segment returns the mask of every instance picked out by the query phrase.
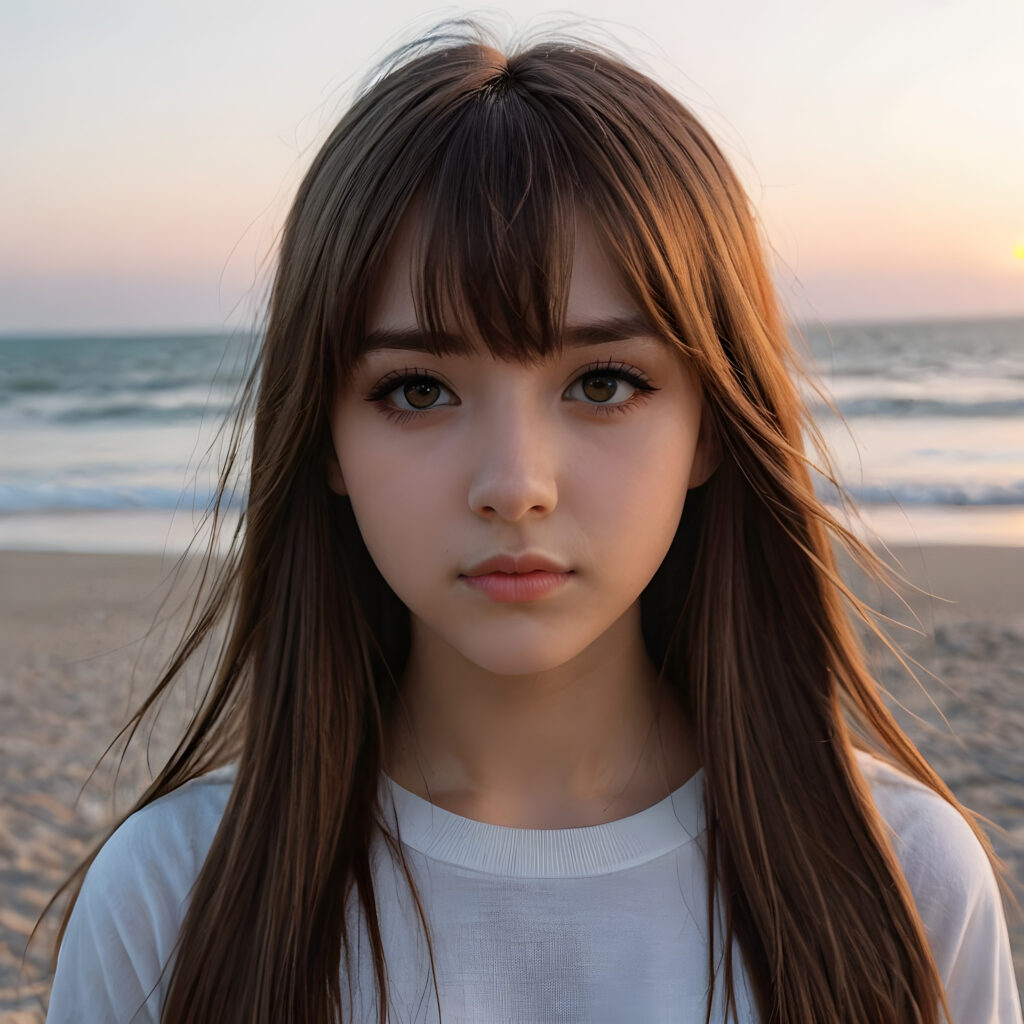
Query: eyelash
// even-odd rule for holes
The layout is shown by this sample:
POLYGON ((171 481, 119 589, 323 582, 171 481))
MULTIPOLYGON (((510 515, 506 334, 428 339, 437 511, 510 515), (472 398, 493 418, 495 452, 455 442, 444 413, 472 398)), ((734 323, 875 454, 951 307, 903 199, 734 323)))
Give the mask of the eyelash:
MULTIPOLYGON (((635 388, 634 393, 624 401, 612 404, 594 403, 582 403, 591 407, 599 414, 608 415, 628 412, 637 404, 648 399, 652 393, 658 391, 639 370, 624 363, 609 360, 592 364, 581 371, 568 386, 566 391, 585 377, 602 375, 624 381, 635 388)), ((402 385, 413 383, 425 383, 436 384, 447 390, 452 390, 434 374, 420 368, 405 368, 388 374, 376 384, 366 400, 380 405, 381 412, 397 423, 406 423, 434 410, 429 408, 418 411, 400 409, 387 405, 387 398, 402 385)))

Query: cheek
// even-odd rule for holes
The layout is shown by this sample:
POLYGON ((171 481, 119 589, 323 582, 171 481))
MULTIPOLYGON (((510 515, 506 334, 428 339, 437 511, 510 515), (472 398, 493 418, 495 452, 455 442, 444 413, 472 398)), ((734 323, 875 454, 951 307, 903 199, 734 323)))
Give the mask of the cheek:
POLYGON ((440 506, 447 491, 444 478, 444 468, 436 459, 422 459, 394 444, 373 444, 371 431, 357 432, 347 436, 361 436, 362 444, 350 450, 341 447, 339 458, 348 495, 364 542, 376 566, 390 586, 404 600, 411 580, 415 580, 417 567, 427 562, 436 551, 446 518, 440 506))
POLYGON ((575 482, 581 496, 576 504, 592 521, 607 520, 609 528, 613 522, 625 528, 633 539, 640 537, 645 529, 663 529, 666 522, 673 529, 678 520, 686 494, 694 452, 695 426, 690 431, 691 423, 655 423, 635 436, 615 437, 579 462, 575 482))
MULTIPOLYGON (((686 498, 694 445, 689 443, 689 423, 664 424, 619 449, 617 445, 606 447, 596 472, 591 465, 577 477, 577 509, 591 564, 605 579, 611 593, 635 597, 646 587, 666 556, 675 535, 686 498)), ((695 441, 696 427, 691 430, 695 441)))

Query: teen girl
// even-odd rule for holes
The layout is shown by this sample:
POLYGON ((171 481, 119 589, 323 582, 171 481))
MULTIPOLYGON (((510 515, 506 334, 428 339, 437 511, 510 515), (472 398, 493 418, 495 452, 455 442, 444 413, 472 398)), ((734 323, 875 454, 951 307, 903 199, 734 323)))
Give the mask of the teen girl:
POLYGON ((229 626, 209 699, 168 765, 122 824, 76 876, 50 1004, 50 1021, 281 1022, 863 1022, 1006 1024, 1021 1020, 1004 919, 986 840, 881 704, 844 606, 868 618, 837 577, 831 538, 869 557, 816 500, 801 438, 806 416, 748 201, 717 147, 689 112, 648 78, 598 50, 574 44, 540 44, 507 57, 476 38, 443 37, 406 49, 352 106, 314 161, 287 220, 256 383, 252 459, 244 535, 156 693, 221 621, 229 626))

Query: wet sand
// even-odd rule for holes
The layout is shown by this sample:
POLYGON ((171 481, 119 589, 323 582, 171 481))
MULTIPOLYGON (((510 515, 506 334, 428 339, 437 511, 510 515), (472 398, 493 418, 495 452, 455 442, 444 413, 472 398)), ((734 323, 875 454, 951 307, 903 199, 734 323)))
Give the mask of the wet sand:
MULTIPOLYGON (((151 556, 0 552, 0 788, 0 1022, 42 1022, 48 985, 48 944, 57 915, 48 917, 19 974, 27 937, 47 899, 102 831, 111 814, 114 756, 75 801, 100 755, 150 686, 181 617, 165 607, 166 622, 140 643, 153 624, 173 561, 151 556)), ((920 673, 942 715, 890 659, 870 646, 874 671, 906 710, 897 712, 903 725, 963 802, 1001 827, 988 829, 996 848, 1020 883, 1024 876, 1024 548, 938 547, 894 551, 915 584, 952 600, 951 604, 917 595, 910 600, 920 619, 920 633, 891 629, 906 651, 942 682, 920 673)), ((191 687, 187 684, 164 709, 150 745, 151 764, 159 765, 187 713, 191 687)), ((125 808, 148 780, 145 739, 136 739, 120 772, 118 808, 125 808)), ((881 590, 858 587, 879 610, 907 621, 909 614, 881 590)), ((1010 917, 1019 984, 1024 978, 1024 925, 1010 917)))

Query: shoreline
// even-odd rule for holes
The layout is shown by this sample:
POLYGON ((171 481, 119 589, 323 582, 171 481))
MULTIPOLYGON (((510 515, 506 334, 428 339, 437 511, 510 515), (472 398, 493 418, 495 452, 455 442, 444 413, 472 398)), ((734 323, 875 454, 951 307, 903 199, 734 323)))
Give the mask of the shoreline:
MULTIPOLYGON (((19 551, 112 554, 147 554, 176 556, 208 541, 207 500, 183 496, 178 508, 61 509, 24 511, 0 510, 0 551, 19 551)), ((860 502, 853 515, 833 506, 826 506, 836 521, 869 544, 906 550, 960 547, 1012 549, 1024 547, 1024 505, 889 505, 860 502)), ((237 522, 238 508, 228 506, 222 510, 225 534, 230 534, 237 522)))

